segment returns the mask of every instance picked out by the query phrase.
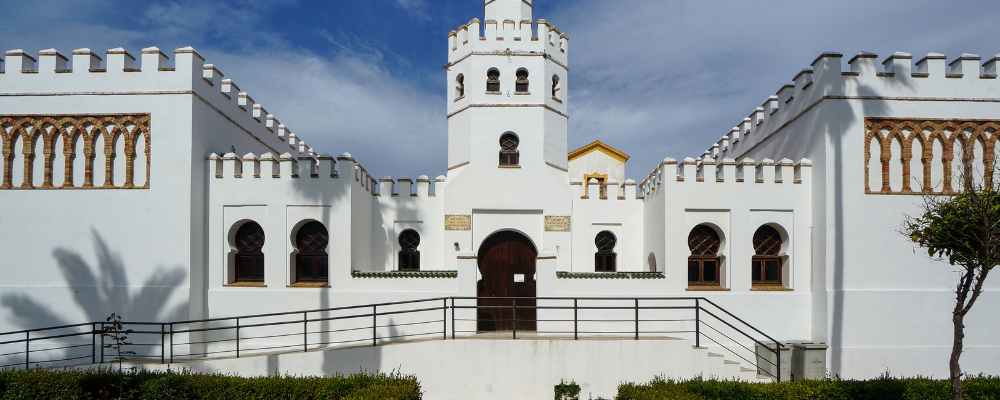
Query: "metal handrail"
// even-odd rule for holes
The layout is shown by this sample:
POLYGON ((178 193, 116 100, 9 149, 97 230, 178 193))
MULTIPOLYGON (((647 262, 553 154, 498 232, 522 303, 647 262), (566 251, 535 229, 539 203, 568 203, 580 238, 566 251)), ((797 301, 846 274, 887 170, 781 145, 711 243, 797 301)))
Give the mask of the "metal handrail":
MULTIPOLYGON (((157 354, 135 354, 130 358, 152 360, 159 359, 160 363, 172 363, 177 356, 183 358, 234 353, 237 358, 249 351, 298 348, 302 352, 321 348, 325 345, 370 342, 371 347, 379 345, 379 341, 418 336, 439 335, 447 341, 450 318, 451 340, 456 338, 456 332, 467 333, 480 332, 479 327, 474 331, 458 329, 456 323, 481 320, 455 317, 458 310, 511 310, 510 318, 492 318, 492 323, 510 323, 511 336, 517 340, 520 325, 531 323, 536 333, 572 333, 574 340, 589 334, 629 334, 637 340, 652 333, 694 333, 695 347, 700 347, 703 336, 751 365, 757 366, 701 329, 704 313, 740 335, 775 355, 775 362, 763 359, 777 368, 778 374, 766 373, 781 381, 781 351, 786 346, 706 297, 490 297, 452 296, 325 308, 165 322, 122 322, 123 326, 141 328, 128 330, 129 335, 158 335, 159 343, 125 344, 134 348, 149 348, 157 354), (442 314, 433 319, 383 325, 378 322, 379 317, 434 312, 440 310, 442 314), (693 318, 640 319, 640 310, 672 310, 693 312, 693 318), (245 347, 241 342, 301 335, 301 342, 290 345, 245 347), (241 331, 272 326, 302 326, 299 332, 262 335, 241 335, 241 331), (671 328, 655 330, 641 329, 642 322, 695 322, 694 330, 675 330, 671 328), (519 310, 572 310, 572 318, 540 319, 537 314, 532 317, 519 310), (346 320, 369 321, 362 326, 331 329, 309 330, 309 324, 336 322, 346 320), (346 340, 332 340, 328 337, 310 343, 309 334, 360 332, 370 330, 369 334, 346 340), (440 323, 440 327, 424 332, 392 332, 379 337, 379 329, 440 323), (588 310, 631 311, 631 317, 597 318, 581 318, 580 313, 588 310), (537 322, 572 323, 572 331, 539 331, 537 322), (581 323, 631 324, 628 329, 596 330, 581 328, 581 323), (234 349, 209 352, 208 344, 233 343, 234 349), (206 346, 202 353, 190 347, 187 354, 174 354, 175 346, 206 346), (655 301, 690 302, 683 305, 649 305, 655 301), (253 319, 291 317, 286 320, 259 322, 249 321, 253 319), (197 340, 191 334, 210 334, 223 336, 197 340), (175 342, 175 335, 188 334, 184 343, 175 342), (348 315, 321 315, 339 311, 350 311, 348 315), (619 304, 580 304, 585 302, 621 302, 619 304), (405 309, 391 309, 390 306, 411 305, 405 309), (481 300, 489 300, 496 303, 479 305, 481 300), (216 322, 224 322, 222 326, 204 326, 216 322), (461 304, 474 299, 474 305, 461 304), (750 333, 755 333, 767 339, 759 339, 750 333), (707 310, 705 303, 713 308, 707 310)), ((0 333, 0 338, 12 335, 25 335, 19 339, 0 341, 0 345, 25 344, 23 351, 0 353, 0 358, 23 354, 24 360, 14 364, 0 364, 0 368, 48 364, 90 358, 93 363, 103 363, 105 359, 105 336, 119 333, 109 330, 106 322, 89 322, 0 333), (32 354, 68 349, 88 348, 89 355, 32 361, 32 354), (90 335, 90 344, 68 343, 64 346, 31 349, 32 342, 63 340, 90 335), (51 331, 88 327, 80 332, 55 334, 51 331), (50 332, 46 337, 31 337, 42 332, 50 332)), ((745 349, 750 350, 744 343, 704 323, 718 334, 745 349)))

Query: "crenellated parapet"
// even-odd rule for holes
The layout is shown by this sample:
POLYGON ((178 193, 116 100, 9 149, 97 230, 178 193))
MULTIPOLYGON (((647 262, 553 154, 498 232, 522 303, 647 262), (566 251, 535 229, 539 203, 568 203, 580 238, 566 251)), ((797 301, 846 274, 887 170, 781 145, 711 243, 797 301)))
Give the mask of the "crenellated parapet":
POLYGON ((353 167, 352 163, 338 163, 337 158, 328 156, 299 157, 287 152, 282 154, 265 153, 258 155, 251 153, 240 155, 233 153, 219 154, 213 153, 208 156, 208 166, 211 176, 215 179, 240 180, 285 179, 337 179, 350 172, 353 167), (349 167, 347 171, 341 170, 349 167))
POLYGON ((141 49, 138 58, 124 48, 110 48, 102 55, 87 48, 74 49, 69 58, 56 49, 39 50, 37 56, 21 49, 9 50, 0 61, 0 91, 11 96, 98 94, 160 95, 192 94, 241 127, 258 141, 277 153, 289 152, 296 155, 315 155, 311 147, 295 135, 259 103, 213 64, 206 64, 204 59, 194 48, 184 47, 174 50, 172 58, 155 46, 141 49))
POLYGON ((568 34, 561 31, 553 24, 545 19, 517 21, 510 19, 500 21, 488 20, 481 22, 477 17, 449 32, 449 64, 453 64, 472 54, 528 54, 543 55, 563 65, 567 65, 569 41, 568 34))
POLYGON ((638 192, 638 185, 633 179, 627 179, 623 182, 602 182, 592 177, 588 182, 574 182, 570 184, 576 189, 576 197, 584 201, 634 201, 642 199, 641 193, 638 192))
POLYGON ((863 52, 856 54, 844 64, 842 53, 826 52, 819 55, 811 64, 794 75, 791 81, 766 98, 745 117, 740 120, 717 141, 707 148, 701 157, 722 158, 737 158, 756 144, 820 102, 827 99, 890 100, 938 99, 943 100, 961 98, 980 99, 995 98, 1000 86, 998 75, 999 55, 986 59, 974 54, 962 54, 949 61, 944 54, 930 53, 914 62, 912 54, 896 52, 879 61, 879 56, 873 53, 863 52))
POLYGON ((797 162, 789 159, 773 160, 769 159, 757 160, 746 158, 737 161, 729 158, 718 160, 711 158, 694 159, 689 157, 679 161, 671 158, 664 159, 639 185, 640 197, 651 197, 658 192, 666 190, 673 186, 690 185, 704 186, 719 185, 797 185, 808 183, 812 168, 812 161, 803 158, 797 162))
POLYGON ((426 175, 421 175, 416 178, 404 177, 392 178, 394 177, 383 177, 378 180, 378 188, 375 194, 383 199, 393 199, 397 201, 406 201, 410 199, 417 198, 435 197, 440 196, 442 190, 446 182, 446 176, 439 176, 435 178, 431 178, 426 175))

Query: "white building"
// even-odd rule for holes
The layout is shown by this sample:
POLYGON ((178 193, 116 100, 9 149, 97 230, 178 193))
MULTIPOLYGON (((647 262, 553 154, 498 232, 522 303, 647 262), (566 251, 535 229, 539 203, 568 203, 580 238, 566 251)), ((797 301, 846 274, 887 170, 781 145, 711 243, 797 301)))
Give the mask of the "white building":
MULTIPOLYGON (((832 374, 865 378, 882 373, 945 376, 951 341, 950 313, 955 275, 945 264, 929 259, 898 233, 903 215, 917 213, 923 191, 947 194, 959 189, 956 173, 965 167, 987 181, 1000 150, 1000 84, 997 57, 927 55, 913 64, 909 53, 894 53, 879 64, 876 54, 857 54, 844 65, 840 53, 823 53, 698 158, 666 159, 638 182, 626 178, 627 154, 599 141, 571 152, 567 147, 570 86, 569 38, 549 21, 532 19, 532 0, 485 0, 485 20, 473 19, 449 34, 447 71, 448 169, 444 176, 377 178, 349 154, 321 155, 192 48, 180 48, 169 56, 154 47, 143 49, 138 60, 125 49, 72 51, 71 60, 56 50, 6 52, 0 77, 0 120, 3 155, 0 219, 4 277, 0 286, 0 332, 95 320, 115 311, 131 320, 168 321, 314 309, 438 297, 478 297, 481 305, 496 297, 701 297, 710 299, 775 338, 828 342, 828 366, 832 374)), ((963 366, 970 372, 1000 373, 1000 322, 990 317, 1000 298, 988 292, 969 319, 963 366)), ((502 310, 473 313, 465 323, 471 331, 514 329, 502 310)), ((517 329, 543 331, 553 310, 523 311, 517 329)))

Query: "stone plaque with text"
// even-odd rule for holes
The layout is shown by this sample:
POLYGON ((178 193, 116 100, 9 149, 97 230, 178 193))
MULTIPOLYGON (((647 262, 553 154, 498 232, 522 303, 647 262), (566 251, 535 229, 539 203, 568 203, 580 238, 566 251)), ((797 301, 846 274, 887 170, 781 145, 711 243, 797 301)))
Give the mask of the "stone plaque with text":
POLYGON ((545 231, 556 232, 569 232, 571 227, 571 216, 545 216, 545 231))
POLYGON ((472 220, 471 215, 445 215, 445 229, 449 231, 467 231, 471 230, 472 220))

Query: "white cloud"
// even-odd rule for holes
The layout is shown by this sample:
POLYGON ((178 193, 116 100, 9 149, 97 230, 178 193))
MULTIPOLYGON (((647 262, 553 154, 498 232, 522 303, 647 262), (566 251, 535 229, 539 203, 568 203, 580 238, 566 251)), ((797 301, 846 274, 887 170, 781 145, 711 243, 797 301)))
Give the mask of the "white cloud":
POLYGON ((431 17, 428 8, 428 4, 426 0, 395 0, 396 6, 405 11, 414 17, 423 20, 429 20, 431 17))
POLYGON ((433 176, 444 172, 446 159, 446 125, 443 110, 444 96, 421 91, 415 84, 395 76, 383 65, 371 62, 371 57, 345 52, 328 59, 304 50, 286 49, 272 52, 265 58, 254 58, 252 54, 209 52, 207 57, 222 67, 228 77, 232 77, 294 132, 319 151, 333 153, 350 152, 375 174, 412 175, 426 174, 433 176))
MULTIPOLYGON (((19 22, 0 26, 0 46, 34 49, 57 47, 65 53, 76 47, 89 47, 99 50, 121 46, 134 50, 155 44, 168 51, 174 47, 207 42, 213 44, 196 46, 209 62, 215 64, 298 135, 320 152, 335 154, 350 152, 375 174, 398 175, 436 175, 445 172, 446 154, 446 128, 443 93, 429 92, 417 83, 392 72, 406 69, 409 60, 376 43, 370 43, 350 34, 319 32, 334 47, 324 54, 292 45, 278 33, 261 29, 260 19, 272 3, 255 3, 235 8, 213 3, 194 3, 171 1, 151 4, 142 9, 142 19, 135 24, 101 24, 97 12, 111 12, 104 3, 95 3, 91 15, 60 14, 58 6, 48 18, 62 19, 57 29, 37 29, 35 23, 19 22)), ((26 7, 16 15, 33 15, 35 8, 26 7)))
MULTIPOLYGON (((570 145, 581 145, 597 136, 631 153, 630 176, 640 176, 665 155, 678 158, 699 153, 822 51, 835 50, 849 55, 862 49, 881 53, 942 51, 952 56, 968 51, 992 56, 998 49, 991 35, 1000 3, 992 2, 961 6, 932 0, 910 0, 906 4, 857 0, 834 2, 807 2, 795 0, 746 1, 538 0, 536 8, 555 11, 547 17, 570 34, 570 145)), ((363 36, 338 31, 317 33, 330 44, 323 53, 296 46, 278 32, 267 30, 264 16, 280 1, 238 1, 235 7, 180 0, 154 3, 126 12, 139 18, 108 18, 121 12, 115 4, 94 0, 68 7, 52 0, 12 3, 8 14, 18 16, 0 27, 0 47, 29 49, 89 47, 99 50, 121 46, 136 49, 154 44, 165 49, 204 42, 197 48, 319 151, 333 153, 351 151, 375 174, 410 175, 443 173, 446 160, 446 126, 443 88, 403 75, 413 61, 390 50, 393 43, 367 43, 363 36)), ((430 18, 428 0, 394 0, 393 4, 416 18, 430 18)))
POLYGON ((928 51, 942 51, 953 57, 964 51, 992 54, 998 50, 989 33, 1000 4, 983 2, 975 7, 924 0, 909 1, 904 3, 852 0, 833 2, 782 0, 763 2, 727 1, 628 1, 576 0, 550 5, 556 13, 550 19, 570 34, 570 79, 571 145, 579 145, 599 136, 633 155, 629 175, 641 176, 665 156, 678 158, 699 154, 824 50, 841 51, 847 56, 864 49, 885 55, 895 51, 912 51, 916 57, 928 51))

